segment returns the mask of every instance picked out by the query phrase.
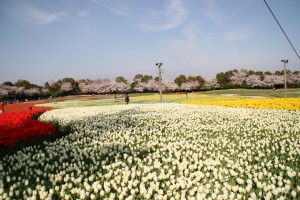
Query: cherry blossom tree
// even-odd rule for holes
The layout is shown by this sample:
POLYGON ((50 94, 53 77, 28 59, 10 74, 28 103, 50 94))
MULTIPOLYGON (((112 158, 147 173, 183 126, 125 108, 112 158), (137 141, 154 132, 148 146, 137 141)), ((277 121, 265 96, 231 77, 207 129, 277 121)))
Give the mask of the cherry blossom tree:
POLYGON ((73 90, 72 84, 69 82, 63 82, 60 87, 61 90, 65 92, 68 92, 73 90))
POLYGON ((135 85, 134 90, 138 92, 142 92, 148 89, 147 87, 147 83, 141 82, 139 82, 135 85))
POLYGON ((246 79, 246 84, 250 86, 251 87, 262 87, 263 85, 263 81, 260 80, 260 76, 258 75, 253 74, 253 75, 248 76, 246 79))
POLYGON ((22 95, 24 91, 24 87, 10 86, 3 85, 2 87, 9 93, 7 94, 13 96, 18 95, 22 95))
POLYGON ((263 81, 263 85, 266 87, 274 87, 276 85, 280 85, 284 84, 284 76, 282 75, 266 75, 263 81))
POLYGON ((0 85, 0 97, 4 97, 13 98, 15 99, 23 95, 24 93, 23 94, 24 90, 24 87, 20 87, 7 85, 0 85))
POLYGON ((49 89, 47 88, 42 88, 41 91, 43 93, 48 93, 49 91, 49 89))
POLYGON ((246 80, 247 74, 245 71, 246 70, 239 70, 241 71, 233 72, 233 75, 230 77, 229 78, 231 83, 236 86, 240 87, 244 84, 246 80))
POLYGON ((22 95, 25 90, 25 88, 23 87, 15 87, 14 89, 16 94, 18 95, 22 95))
POLYGON ((7 89, 4 87, 6 86, 0 85, 0 97, 7 96, 9 94, 7 89))
POLYGON ((96 93, 102 93, 103 92, 102 89, 102 83, 98 84, 100 83, 90 83, 89 86, 89 92, 96 93))
POLYGON ((87 93, 89 91, 88 86, 89 84, 88 83, 80 82, 78 85, 80 91, 84 93, 87 93))
POLYGON ((204 86, 209 89, 213 89, 221 87, 220 86, 216 78, 210 78, 209 80, 208 78, 205 82, 204 86))
POLYGON ((84 93, 106 93, 111 92, 111 81, 107 80, 101 80, 99 79, 95 81, 88 81, 90 82, 83 81, 85 82, 80 82, 78 85, 80 91, 84 93))
MULTIPOLYGON (((159 82, 154 80, 150 80, 145 83, 146 82, 139 82, 135 85, 134 90, 138 92, 151 91, 149 92, 159 91, 159 82)), ((164 90, 175 91, 175 90, 179 89, 178 85, 173 81, 168 80, 164 80, 163 82, 162 80, 162 90, 164 90)))
POLYGON ((111 86, 113 82, 109 81, 106 81, 102 82, 99 86, 99 92, 102 93, 107 93, 112 92, 111 86))
POLYGON ((37 95, 41 93, 39 88, 32 88, 24 90, 24 95, 27 96, 31 97, 37 95))
POLYGON ((154 80, 149 80, 146 84, 146 89, 149 91, 159 91, 159 82, 154 80))
POLYGON ((89 83, 85 83, 81 82, 78 86, 81 92, 86 93, 106 93, 110 92, 110 82, 105 82, 97 83, 93 82, 89 83))
POLYGON ((187 91, 191 91, 197 89, 199 87, 199 83, 196 81, 188 81, 190 82, 182 83, 181 88, 183 90, 187 91))
POLYGON ((290 83, 300 83, 300 74, 287 74, 287 82, 290 83))
POLYGON ((130 90, 130 85, 123 82, 111 82, 110 89, 111 92, 126 92, 130 90))
POLYGON ((162 80, 162 89, 165 90, 174 91, 179 89, 178 85, 173 81, 168 80, 164 80, 163 82, 162 80))

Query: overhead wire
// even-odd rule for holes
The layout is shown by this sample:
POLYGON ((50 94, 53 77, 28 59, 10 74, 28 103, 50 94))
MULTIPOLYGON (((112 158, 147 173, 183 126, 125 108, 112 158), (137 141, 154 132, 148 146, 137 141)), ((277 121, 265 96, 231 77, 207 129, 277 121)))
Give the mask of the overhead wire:
POLYGON ((265 3, 271 13, 276 21, 280 28, 284 34, 286 38, 290 44, 297 56, 298 56, 298 57, 300 61, 300 57, 298 53, 289 39, 287 35, 283 29, 279 22, 274 14, 266 1, 267 0, 264 0, 265 3))

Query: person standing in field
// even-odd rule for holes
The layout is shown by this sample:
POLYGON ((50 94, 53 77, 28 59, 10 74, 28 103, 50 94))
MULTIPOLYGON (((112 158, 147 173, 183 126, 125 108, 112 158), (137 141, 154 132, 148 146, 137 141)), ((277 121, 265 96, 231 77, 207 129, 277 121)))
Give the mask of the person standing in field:
POLYGON ((129 102, 129 96, 126 92, 125 97, 125 103, 128 104, 129 102))

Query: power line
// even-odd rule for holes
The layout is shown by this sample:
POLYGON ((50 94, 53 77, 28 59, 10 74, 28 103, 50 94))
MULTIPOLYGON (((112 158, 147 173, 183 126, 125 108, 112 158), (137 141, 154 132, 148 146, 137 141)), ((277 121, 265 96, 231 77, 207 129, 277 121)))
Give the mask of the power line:
POLYGON ((284 34, 286 38, 290 44, 297 56, 298 56, 298 57, 300 61, 300 57, 296 50, 289 39, 282 27, 277 19, 269 6, 266 1, 267 0, 264 0, 264 1, 268 8, 271 13, 279 26, 284 34))

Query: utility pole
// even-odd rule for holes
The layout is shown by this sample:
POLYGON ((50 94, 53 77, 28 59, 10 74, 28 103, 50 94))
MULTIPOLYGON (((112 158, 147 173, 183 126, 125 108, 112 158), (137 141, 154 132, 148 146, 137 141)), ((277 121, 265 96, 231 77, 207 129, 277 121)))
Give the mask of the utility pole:
POLYGON ((161 65, 164 63, 156 63, 157 68, 158 67, 159 81, 159 85, 160 99, 161 104, 162 102, 162 91, 161 76, 161 65))
POLYGON ((287 58, 286 60, 282 60, 280 61, 284 63, 284 98, 287 98, 287 80, 286 69, 286 65, 288 62, 287 58))

